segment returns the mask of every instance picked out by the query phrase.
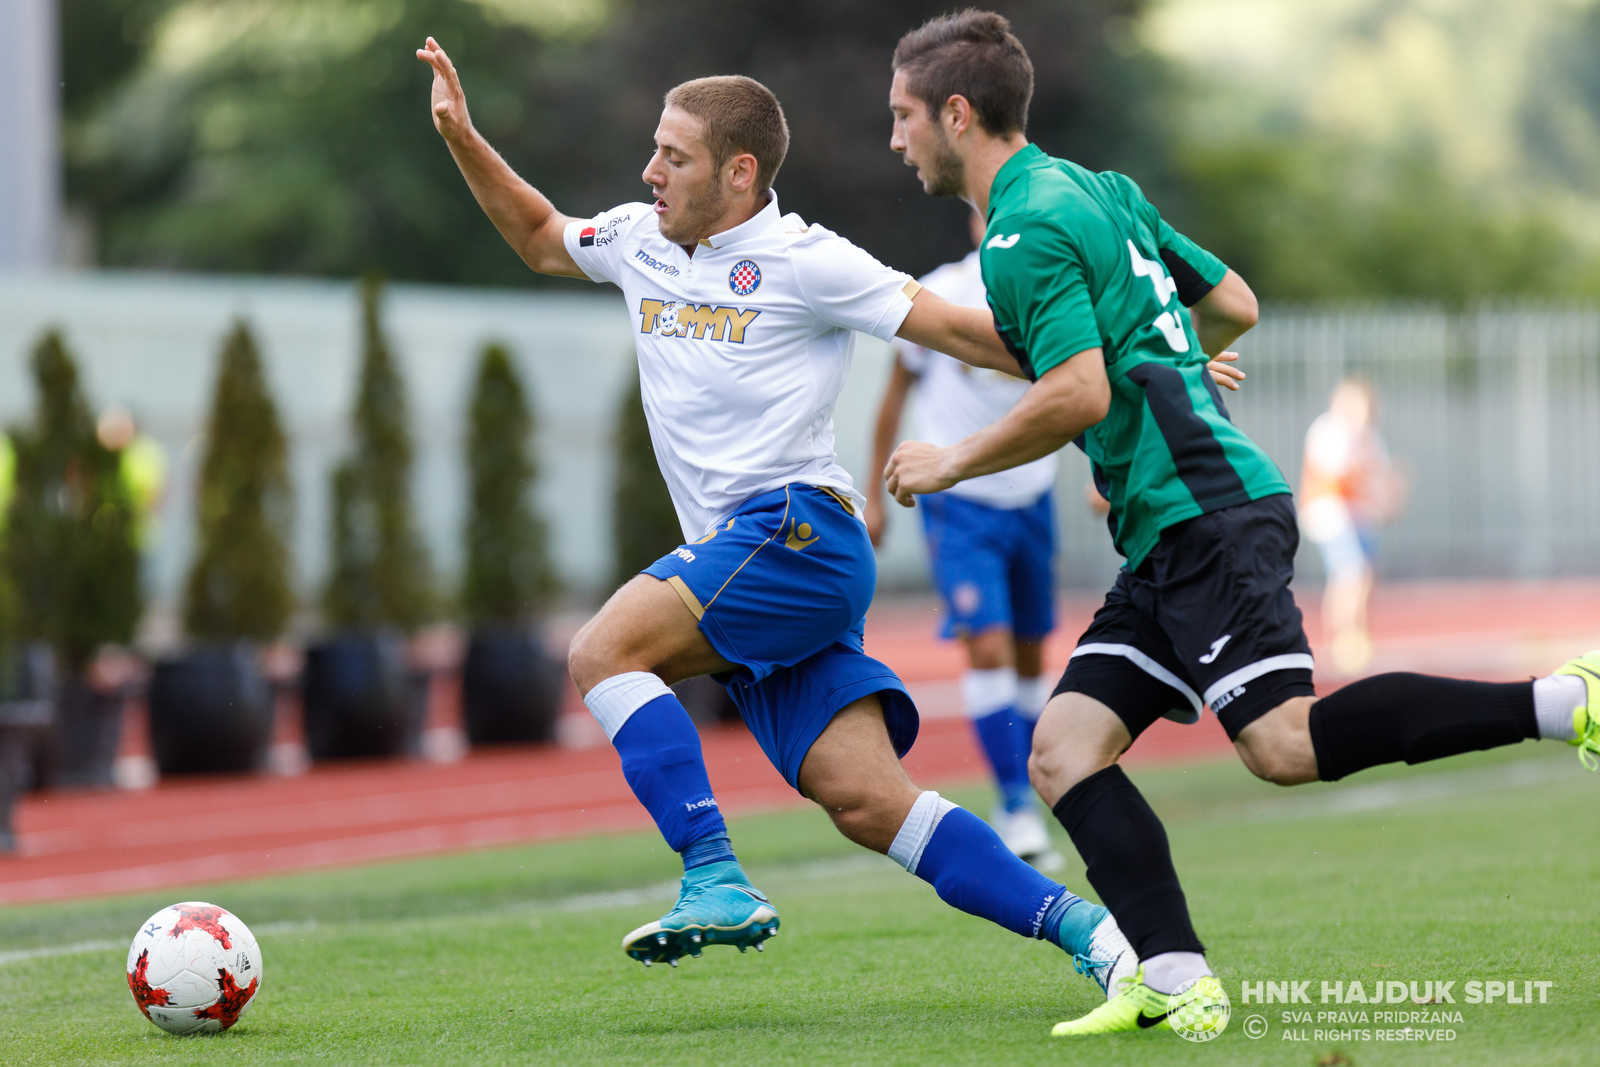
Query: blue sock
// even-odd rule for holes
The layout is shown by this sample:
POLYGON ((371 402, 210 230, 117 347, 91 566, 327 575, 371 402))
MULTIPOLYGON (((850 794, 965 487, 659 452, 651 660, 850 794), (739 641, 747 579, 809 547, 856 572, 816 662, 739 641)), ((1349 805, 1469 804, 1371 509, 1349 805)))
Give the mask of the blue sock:
POLYGON ((1031 806, 1033 793, 1027 770, 1027 762, 1031 747, 1033 723, 1013 706, 1009 706, 971 720, 995 776, 1006 811, 1015 812, 1031 806))
POLYGON ((1021 935, 1048 940, 1072 954, 1087 953, 1089 934, 1099 921, 1088 922, 1096 910, 1102 918, 1105 911, 1077 897, 1012 854, 992 828, 972 813, 939 798, 937 793, 925 792, 916 804, 889 854, 933 886, 941 899, 955 908, 991 921, 1021 935))
POLYGON ((669 693, 652 699, 632 713, 611 739, 621 758, 623 773, 635 795, 651 814, 668 845, 684 856, 686 868, 733 858, 727 830, 710 787, 698 733, 680 701, 669 693))

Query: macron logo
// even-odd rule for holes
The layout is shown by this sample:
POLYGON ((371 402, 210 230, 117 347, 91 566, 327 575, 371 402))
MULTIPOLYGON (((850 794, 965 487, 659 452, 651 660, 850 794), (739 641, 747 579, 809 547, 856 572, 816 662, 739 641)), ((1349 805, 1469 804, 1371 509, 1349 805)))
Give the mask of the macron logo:
POLYGON ((1020 237, 1020 232, 1007 237, 997 234, 988 241, 985 247, 992 249, 997 248, 1004 249, 1008 249, 1016 245, 1020 237))
POLYGON ((692 812, 698 809, 713 808, 718 807, 715 797, 708 797, 702 800, 694 802, 685 802, 686 811, 692 812))

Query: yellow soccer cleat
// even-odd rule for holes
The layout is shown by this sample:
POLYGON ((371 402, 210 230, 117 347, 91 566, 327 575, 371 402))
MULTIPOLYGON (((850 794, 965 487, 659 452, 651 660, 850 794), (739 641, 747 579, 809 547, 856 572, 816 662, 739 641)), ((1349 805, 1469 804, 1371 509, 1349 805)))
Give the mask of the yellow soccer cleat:
POLYGON ((1151 1029, 1168 1029, 1169 997, 1144 984, 1142 966, 1134 974, 1117 979, 1118 992, 1103 1004, 1081 1017, 1056 1024, 1051 1031, 1051 1037, 1079 1036, 1151 1029))
POLYGON ((1560 675, 1570 675, 1583 679, 1586 686, 1587 702, 1573 709, 1574 738, 1568 743, 1578 748, 1579 761, 1589 771, 1600 771, 1600 651, 1592 651, 1568 662, 1554 673, 1560 675))
POLYGON ((1208 1042, 1226 1030, 1230 1016, 1230 1003, 1219 981, 1213 976, 1207 975, 1191 982, 1173 994, 1164 994, 1144 984, 1142 966, 1134 975, 1120 978, 1118 994, 1083 1017, 1057 1024, 1052 1030, 1052 1037, 1091 1035, 1151 1029, 1173 1030, 1188 1041, 1208 1042))

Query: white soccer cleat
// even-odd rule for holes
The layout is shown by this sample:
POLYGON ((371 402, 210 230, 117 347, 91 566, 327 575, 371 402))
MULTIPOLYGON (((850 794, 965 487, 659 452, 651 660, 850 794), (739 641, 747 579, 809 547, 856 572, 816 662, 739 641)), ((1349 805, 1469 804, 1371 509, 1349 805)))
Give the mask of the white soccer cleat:
POLYGON ((1110 1000, 1118 988, 1121 979, 1135 975, 1140 968, 1137 955, 1111 915, 1108 913, 1092 932, 1087 957, 1079 957, 1075 963, 1080 970, 1099 984, 1110 1000))
POLYGON ((1049 873, 1063 869, 1066 860, 1054 849, 1045 823, 1038 811, 1030 807, 1014 814, 999 806, 992 813, 990 822, 1008 849, 1041 872, 1049 873))

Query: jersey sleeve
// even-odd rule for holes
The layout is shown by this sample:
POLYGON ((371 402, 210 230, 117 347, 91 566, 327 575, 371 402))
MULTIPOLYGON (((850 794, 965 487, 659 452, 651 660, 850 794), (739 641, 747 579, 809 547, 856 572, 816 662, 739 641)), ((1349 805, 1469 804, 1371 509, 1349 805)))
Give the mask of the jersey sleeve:
POLYGON ((1087 283, 1082 253, 1064 226, 1047 217, 1027 215, 992 221, 989 233, 996 235, 986 243, 983 252, 984 278, 992 306, 1015 326, 1035 379, 1081 352, 1103 344, 1087 283))
POLYGON ((1176 285, 1178 298, 1187 307, 1191 307, 1208 294, 1226 275, 1228 268, 1221 260, 1176 230, 1157 214, 1159 255, 1176 285))
POLYGON ((620 285, 623 238, 629 229, 652 211, 651 206, 641 203, 629 203, 613 208, 590 219, 576 219, 568 222, 563 234, 565 247, 574 260, 590 279, 596 282, 610 282, 620 285))
POLYGON ((859 331, 886 341, 892 339, 911 310, 911 298, 919 286, 909 275, 886 267, 868 253, 848 241, 820 227, 814 226, 815 235, 809 235, 793 249, 792 256, 797 286, 814 315, 830 325, 859 331))

